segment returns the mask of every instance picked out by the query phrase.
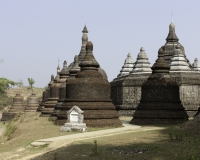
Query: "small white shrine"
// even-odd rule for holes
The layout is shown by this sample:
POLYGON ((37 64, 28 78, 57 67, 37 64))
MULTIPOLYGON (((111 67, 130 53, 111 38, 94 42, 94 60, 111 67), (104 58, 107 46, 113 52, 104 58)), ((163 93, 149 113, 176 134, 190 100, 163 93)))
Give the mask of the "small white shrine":
POLYGON ((76 131, 83 132, 87 130, 87 127, 85 123, 83 123, 84 117, 83 113, 85 112, 83 111, 79 108, 80 107, 74 106, 67 112, 68 120, 67 118, 67 123, 66 123, 61 127, 60 131, 68 131, 66 132, 72 131, 76 131))

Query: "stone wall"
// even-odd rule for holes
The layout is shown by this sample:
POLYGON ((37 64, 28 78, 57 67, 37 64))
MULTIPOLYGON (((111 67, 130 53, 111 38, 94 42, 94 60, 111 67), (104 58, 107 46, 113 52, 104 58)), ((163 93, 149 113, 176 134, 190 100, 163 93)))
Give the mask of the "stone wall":
POLYGON ((185 109, 189 117, 193 117, 197 112, 199 107, 200 107, 200 101, 199 97, 200 93, 200 73, 196 72, 192 72, 190 73, 186 72, 180 73, 173 72, 175 73, 170 73, 171 77, 172 75, 178 83, 179 85, 179 91, 181 102, 185 109))
POLYGON ((132 116, 138 105, 140 101, 141 97, 141 87, 144 82, 145 81, 146 81, 150 74, 148 73, 144 73, 142 74, 131 74, 127 76, 119 78, 114 79, 111 83, 110 81, 111 87, 111 98, 118 111, 119 116, 120 115, 127 116, 132 116))

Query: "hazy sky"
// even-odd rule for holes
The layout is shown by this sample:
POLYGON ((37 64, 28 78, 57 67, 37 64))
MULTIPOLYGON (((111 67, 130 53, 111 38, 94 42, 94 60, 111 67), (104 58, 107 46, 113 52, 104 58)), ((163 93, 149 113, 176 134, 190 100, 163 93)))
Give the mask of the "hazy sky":
POLYGON ((171 16, 173 11, 173 20, 176 27, 176 33, 180 42, 185 48, 185 54, 192 64, 196 56, 200 61, 200 51, 199 47, 200 39, 200 1, 198 0, 119 0, 33 0, 0 0, 0 59, 4 59, 4 62, 0 64, 0 77, 4 77, 16 81, 22 80, 24 85, 28 85, 28 77, 35 79, 35 87, 44 87, 49 83, 51 74, 56 74, 56 69, 59 57, 61 69, 64 59, 69 65, 73 60, 75 55, 79 54, 81 47, 82 30, 86 22, 89 33, 88 34, 89 40, 93 42, 94 48, 93 54, 100 65, 106 72, 108 76, 108 80, 111 81, 118 75, 129 52, 132 56, 135 62, 141 47, 144 47, 152 66, 157 57, 157 52, 160 47, 165 44, 169 29, 169 25, 171 22, 171 16))

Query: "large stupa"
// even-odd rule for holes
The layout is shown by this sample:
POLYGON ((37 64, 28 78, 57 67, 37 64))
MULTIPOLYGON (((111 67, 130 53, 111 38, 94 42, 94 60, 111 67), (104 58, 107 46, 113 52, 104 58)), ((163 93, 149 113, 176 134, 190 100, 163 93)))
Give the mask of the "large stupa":
POLYGON ((110 81, 111 87, 111 98, 118 111, 118 114, 121 115, 128 116, 132 116, 140 101, 141 97, 141 87, 144 81, 146 81, 149 76, 151 73, 151 67, 146 53, 143 47, 141 47, 140 51, 137 57, 137 59, 130 73, 124 76, 120 76, 116 78, 111 82, 110 81))
POLYGON ((163 48, 160 48, 158 52, 158 58, 155 63, 152 67, 152 73, 146 82, 143 83, 142 88, 142 95, 141 100, 133 116, 133 118, 130 123, 132 124, 143 125, 167 124, 177 124, 177 122, 187 121, 188 116, 184 109, 183 105, 181 103, 179 95, 179 87, 175 79, 169 75, 169 71, 170 67, 164 59, 164 53, 163 48))
POLYGON ((100 66, 93 56, 93 44, 89 41, 86 46, 86 54, 84 58, 79 65, 81 67, 81 71, 77 73, 74 79, 68 79, 66 86, 66 97, 65 101, 62 105, 62 107, 57 116, 58 117, 56 121, 57 124, 63 124, 67 122, 67 111, 71 109, 74 105, 79 107, 80 109, 84 111, 84 122, 87 126, 92 127, 96 127, 117 126, 121 126, 121 121, 119 120, 117 112, 110 98, 110 85, 107 79, 103 78, 102 74, 97 71, 100 66))

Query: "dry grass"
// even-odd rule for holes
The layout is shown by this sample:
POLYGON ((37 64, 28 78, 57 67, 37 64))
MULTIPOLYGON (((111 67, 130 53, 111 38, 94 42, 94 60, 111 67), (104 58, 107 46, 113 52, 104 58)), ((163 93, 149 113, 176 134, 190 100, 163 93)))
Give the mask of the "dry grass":
MULTIPOLYGON (((47 138, 64 135, 71 134, 75 134, 72 132, 60 132, 60 126, 57 126, 53 124, 54 123, 50 121, 49 122, 47 117, 39 117, 39 113, 36 112, 32 113, 25 113, 25 118, 21 117, 19 120, 14 122, 17 128, 15 132, 11 135, 10 140, 6 141, 6 138, 4 137, 1 138, 0 151, 0 155, 4 155, 4 157, 8 157, 11 155, 15 155, 22 156, 34 153, 40 151, 40 149, 34 149, 34 148, 30 146, 30 143, 38 139, 42 139, 47 138)), ((5 126, 6 124, 5 125, 0 122, 0 126, 5 126)))
POLYGON ((168 135, 169 129, 164 130, 166 131, 160 130, 139 132, 116 135, 108 137, 99 138, 81 141, 75 142, 68 146, 47 153, 41 156, 34 158, 33 160, 77 160, 81 159, 88 160, 149 160, 197 160, 200 156, 199 157, 200 151, 200 139, 196 137, 188 136, 181 140, 171 140, 168 135), (95 139, 97 141, 97 145, 95 148, 95 139))
MULTIPOLYGON (((17 94, 20 94, 24 99, 25 100, 32 94, 32 90, 29 88, 24 86, 24 87, 11 88, 6 91, 6 92, 9 97, 13 97, 17 94)), ((33 93, 35 93, 38 98, 42 97, 42 94, 45 89, 43 88, 33 88, 33 93)))

